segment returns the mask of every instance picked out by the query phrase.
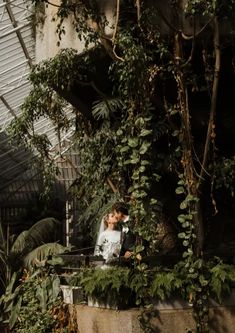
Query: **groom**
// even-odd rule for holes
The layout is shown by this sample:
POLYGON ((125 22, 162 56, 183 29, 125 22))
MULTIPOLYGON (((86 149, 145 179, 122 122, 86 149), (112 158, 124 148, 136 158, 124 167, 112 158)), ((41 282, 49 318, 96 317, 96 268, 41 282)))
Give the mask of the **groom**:
POLYGON ((129 219, 128 210, 125 204, 121 202, 116 202, 112 207, 112 211, 116 218, 118 222, 122 225, 121 236, 121 244, 120 257, 124 257, 125 259, 129 259, 132 255, 131 251, 133 247, 135 244, 135 238, 133 234, 130 229, 129 223, 129 219))

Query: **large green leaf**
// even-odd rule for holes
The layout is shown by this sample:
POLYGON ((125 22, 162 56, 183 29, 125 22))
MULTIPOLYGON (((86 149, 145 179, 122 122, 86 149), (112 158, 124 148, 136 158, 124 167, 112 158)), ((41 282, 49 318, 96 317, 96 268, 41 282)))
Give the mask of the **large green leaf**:
POLYGON ((41 309, 46 312, 48 300, 47 285, 47 280, 43 280, 40 286, 37 287, 36 296, 39 301, 41 309))
POLYGON ((62 253, 66 251, 68 249, 67 248, 57 243, 46 243, 48 244, 44 244, 36 248, 26 255, 24 259, 24 266, 29 268, 36 264, 39 265, 43 265, 44 260, 50 255, 52 255, 62 253))
POLYGON ((11 252, 22 252, 24 248, 25 249, 27 242, 27 237, 29 232, 30 231, 26 230, 22 232, 21 232, 16 239, 13 244, 11 248, 11 252))
POLYGON ((39 246, 43 243, 45 243, 58 240, 59 236, 59 230, 61 225, 60 221, 56 220, 55 218, 49 217, 50 218, 46 218, 39 221, 31 227, 28 231, 28 235, 27 240, 30 239, 34 241, 35 245, 39 246))
POLYGON ((59 234, 60 222, 54 218, 50 217, 39 221, 35 224, 28 230, 21 233, 17 238, 12 247, 11 253, 22 253, 22 252, 26 253, 31 251, 37 247, 48 242, 57 241, 59 234))
POLYGON ((9 325, 10 329, 12 329, 16 322, 17 321, 21 306, 22 300, 22 296, 19 296, 17 300, 17 303, 12 307, 11 314, 9 321, 9 325))
POLYGON ((1 248, 4 252, 6 248, 6 238, 5 238, 2 226, 2 222, 0 220, 0 250, 1 248))

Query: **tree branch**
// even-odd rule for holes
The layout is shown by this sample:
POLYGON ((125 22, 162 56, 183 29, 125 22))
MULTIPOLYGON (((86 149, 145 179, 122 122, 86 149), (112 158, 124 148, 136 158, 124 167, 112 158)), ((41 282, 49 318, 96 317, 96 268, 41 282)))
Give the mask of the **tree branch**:
POLYGON ((212 17, 198 32, 192 35, 188 36, 186 34, 185 35, 183 31, 181 31, 181 35, 183 39, 188 40, 190 40, 194 38, 197 38, 206 28, 214 19, 214 17, 212 17))
POLYGON ((211 103, 210 114, 208 125, 207 134, 205 144, 201 170, 199 179, 198 184, 198 188, 201 189, 202 183, 202 181, 205 175, 205 171, 207 166, 209 151, 209 147, 211 142, 214 137, 215 118, 216 114, 216 107, 218 91, 219 77, 221 62, 221 57, 219 33, 219 26, 218 19, 216 16, 214 19, 214 42, 215 60, 214 75, 212 91, 211 103))
POLYGON ((108 176, 107 179, 106 178, 108 184, 111 188, 114 193, 117 193, 118 191, 118 190, 114 185, 110 178, 108 176))
POLYGON ((118 56, 116 53, 116 42, 115 42, 117 31, 119 19, 120 9, 120 0, 117 0, 116 9, 116 19, 114 29, 113 38, 112 36, 113 49, 113 53, 117 59, 123 61, 124 63, 124 59, 123 58, 118 56))

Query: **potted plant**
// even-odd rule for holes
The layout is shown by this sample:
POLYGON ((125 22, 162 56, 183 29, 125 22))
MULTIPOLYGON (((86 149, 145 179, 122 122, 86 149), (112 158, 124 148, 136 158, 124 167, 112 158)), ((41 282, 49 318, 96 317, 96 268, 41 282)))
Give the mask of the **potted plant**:
POLYGON ((129 285, 130 272, 129 268, 123 267, 109 267, 104 269, 100 268, 92 269, 85 272, 80 282, 88 299, 88 305, 93 306, 99 307, 121 309, 125 308, 130 304, 133 297, 133 293, 129 285))

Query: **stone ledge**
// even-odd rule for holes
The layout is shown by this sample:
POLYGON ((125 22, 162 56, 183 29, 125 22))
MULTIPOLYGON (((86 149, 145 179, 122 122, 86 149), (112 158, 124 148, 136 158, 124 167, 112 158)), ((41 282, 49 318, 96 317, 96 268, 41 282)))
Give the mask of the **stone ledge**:
MULTIPOLYGON (((118 310, 104 309, 92 307, 85 305, 71 305, 71 313, 76 316, 76 320, 78 325, 78 333, 144 333, 140 327, 138 317, 141 313, 139 309, 118 310)), ((192 329, 195 327, 195 323, 193 319, 192 308, 188 308, 182 309, 166 308, 164 309, 158 310, 158 314, 156 318, 154 318, 152 323, 156 332, 163 333, 186 332, 187 329, 192 329)), ((218 306, 210 308, 210 333, 235 333, 235 305, 233 306, 218 306)))

